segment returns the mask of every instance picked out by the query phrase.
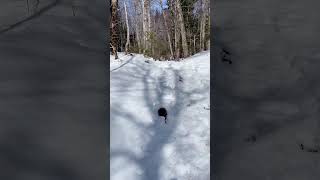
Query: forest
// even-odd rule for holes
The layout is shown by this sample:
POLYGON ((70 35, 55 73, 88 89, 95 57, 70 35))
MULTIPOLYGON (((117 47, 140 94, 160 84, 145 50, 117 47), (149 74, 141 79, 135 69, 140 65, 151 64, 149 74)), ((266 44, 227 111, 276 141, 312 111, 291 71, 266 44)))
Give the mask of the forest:
POLYGON ((111 0, 110 3, 111 12, 110 31, 111 34, 110 49, 111 54, 118 58, 117 52, 134 53, 142 54, 147 57, 151 57, 157 60, 177 60, 188 57, 202 51, 210 49, 210 13, 209 0, 111 0))

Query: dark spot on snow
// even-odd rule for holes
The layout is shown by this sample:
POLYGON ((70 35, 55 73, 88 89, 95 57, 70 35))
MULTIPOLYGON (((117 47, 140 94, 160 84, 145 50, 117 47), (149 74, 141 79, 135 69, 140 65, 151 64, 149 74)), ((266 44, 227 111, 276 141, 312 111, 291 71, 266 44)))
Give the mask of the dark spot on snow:
POLYGON ((318 153, 320 150, 319 148, 310 148, 306 147, 302 144, 299 145, 301 150, 303 150, 307 152, 318 153))
POLYGON ((221 54, 222 58, 222 62, 229 62, 227 63, 232 64, 231 57, 230 58, 231 54, 231 53, 225 49, 222 49, 222 53, 221 54))
POLYGON ((202 107, 206 110, 210 110, 210 107, 202 107))
POLYGON ((300 144, 300 149, 303 150, 304 150, 304 145, 302 144, 300 144))
POLYGON ((257 138, 256 140, 256 135, 251 135, 244 140, 247 142, 251 142, 252 143, 256 142, 257 138))
POLYGON ((223 48, 222 50, 223 52, 224 53, 228 55, 230 55, 230 52, 223 48))
POLYGON ((150 63, 149 60, 145 60, 145 63, 150 63))
POLYGON ((158 115, 164 117, 165 117, 165 122, 166 124, 167 116, 167 110, 164 108, 162 107, 158 109, 158 115))
POLYGON ((315 153, 320 151, 317 149, 307 149, 307 152, 314 152, 315 153))
POLYGON ((179 82, 183 82, 183 79, 180 75, 179 78, 179 82))

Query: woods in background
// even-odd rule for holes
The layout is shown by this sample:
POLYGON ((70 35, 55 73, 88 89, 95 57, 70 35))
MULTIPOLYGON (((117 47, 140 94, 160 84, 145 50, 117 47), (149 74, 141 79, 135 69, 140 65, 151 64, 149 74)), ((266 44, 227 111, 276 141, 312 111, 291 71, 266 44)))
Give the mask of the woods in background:
POLYGON ((210 17, 209 0, 111 0, 111 22, 110 26, 111 38, 110 49, 111 47, 111 53, 117 57, 117 52, 136 53, 140 53, 146 56, 161 60, 185 58, 201 51, 209 49, 210 43, 210 17))

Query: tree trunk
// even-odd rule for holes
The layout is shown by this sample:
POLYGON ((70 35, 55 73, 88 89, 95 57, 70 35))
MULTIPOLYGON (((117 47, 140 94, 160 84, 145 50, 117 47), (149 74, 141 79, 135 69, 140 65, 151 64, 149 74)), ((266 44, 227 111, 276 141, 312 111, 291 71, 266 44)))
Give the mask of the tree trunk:
POLYGON ((144 0, 143 9, 144 14, 143 12, 144 19, 143 24, 144 30, 143 30, 145 46, 144 49, 144 55, 146 52, 146 50, 150 51, 150 38, 149 40, 150 32, 150 20, 149 22, 150 18, 150 1, 148 0, 144 0))
POLYGON ((112 50, 112 55, 116 56, 115 57, 115 59, 118 59, 117 50, 118 44, 117 23, 117 12, 118 4, 118 0, 111 0, 111 32, 111 43, 110 43, 112 50))
POLYGON ((141 17, 142 13, 141 11, 142 7, 140 3, 142 1, 138 0, 134 0, 134 6, 137 17, 135 17, 135 27, 136 39, 138 46, 138 52, 140 55, 142 47, 142 46, 141 33, 142 32, 140 27, 141 23, 141 19, 143 19, 143 17, 141 17))
POLYGON ((127 38, 125 46, 125 54, 128 54, 130 43, 130 35, 129 24, 127 11, 126 4, 124 1, 125 14, 126 20, 127 34, 127 38))
POLYGON ((175 8, 174 14, 174 18, 175 16, 174 21, 175 39, 175 57, 176 59, 180 58, 180 48, 179 44, 180 40, 180 28, 178 24, 177 9, 177 2, 174 2, 174 10, 175 8))
MULTIPOLYGON (((208 31, 209 35, 211 31, 211 27, 210 24, 211 26, 210 19, 210 5, 208 1, 209 0, 207 0, 208 10, 208 17, 207 15, 208 19, 208 31)), ((207 49, 210 49, 210 38, 208 38, 207 45, 207 49)))
POLYGON ((201 13, 200 30, 200 49, 201 51, 205 50, 206 46, 205 48, 206 42, 205 38, 206 26, 207 15, 208 5, 208 1, 206 0, 202 0, 201 5, 201 13))
POLYGON ((142 3, 142 31, 143 45, 143 53, 145 53, 146 43, 146 35, 145 37, 146 30, 145 26, 146 22, 145 18, 145 14, 144 1, 142 3))
MULTIPOLYGON (((155 54, 154 48, 156 46, 152 43, 155 41, 153 40, 152 39, 153 42, 151 42, 152 54, 152 55, 156 55, 155 54)), ((155 27, 156 21, 155 23, 156 19, 154 17, 153 26, 153 31, 156 35, 156 31, 155 27)), ((149 16, 149 23, 151 21, 150 17, 150 13, 149 16)), ((151 26, 150 24, 150 28, 151 29, 151 26)), ((150 32, 152 31, 150 30, 150 32)))
POLYGON ((181 36, 180 32, 179 27, 178 28, 176 24, 175 26, 175 58, 180 58, 180 45, 179 47, 180 43, 180 34, 181 36))
POLYGON ((151 30, 151 21, 150 6, 150 0, 149 0, 148 11, 147 10, 148 14, 148 25, 149 39, 149 47, 152 52, 152 56, 153 54, 153 45, 151 41, 151 37, 150 39, 151 34, 149 33, 153 32, 151 30))
POLYGON ((135 26, 135 37, 137 42, 138 52, 138 53, 142 53, 140 52, 141 46, 140 33, 139 29, 140 31, 139 26, 139 21, 137 20, 136 19, 134 24, 135 24, 134 28, 135 26))
POLYGON ((171 57, 169 58, 173 58, 174 54, 173 56, 173 51, 172 46, 170 34, 166 20, 166 16, 163 8, 162 1, 163 0, 160 0, 160 3, 163 16, 164 20, 164 22, 167 34, 170 51, 170 53, 171 57))
POLYGON ((141 51, 141 41, 140 36, 138 23, 136 23, 136 39, 138 47, 138 52, 140 55, 141 51))
POLYGON ((202 18, 200 19, 199 28, 199 33, 200 31, 199 38, 199 50, 201 51, 203 49, 202 42, 203 42, 202 37, 202 18))
POLYGON ((196 52, 196 35, 194 35, 193 43, 194 55, 196 52))
POLYGON ((203 18, 204 20, 203 11, 202 13, 200 23, 200 51, 203 51, 204 49, 204 29, 203 24, 204 26, 203 18))
POLYGON ((186 36, 186 32, 184 22, 182 9, 181 4, 181 0, 177 0, 177 4, 178 20, 179 20, 178 23, 180 26, 181 38, 183 54, 183 57, 187 57, 189 54, 188 50, 188 46, 186 36))

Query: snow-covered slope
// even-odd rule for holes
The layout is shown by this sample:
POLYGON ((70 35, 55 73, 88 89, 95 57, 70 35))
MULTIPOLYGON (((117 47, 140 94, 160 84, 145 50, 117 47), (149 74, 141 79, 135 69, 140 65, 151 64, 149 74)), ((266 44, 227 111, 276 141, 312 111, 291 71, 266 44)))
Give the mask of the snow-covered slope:
POLYGON ((174 180, 183 180, 190 179, 205 180, 209 179, 210 164, 209 160, 210 142, 210 103, 209 99, 210 89, 210 52, 203 52, 179 62, 165 61, 155 61, 151 59, 147 59, 137 53, 130 57, 120 53, 120 60, 114 60, 113 56, 110 57, 110 105, 111 110, 110 119, 111 141, 110 146, 111 150, 110 159, 111 167, 110 172, 112 180, 174 180), (165 107, 168 112, 168 124, 164 123, 163 119, 158 117, 157 110, 161 107, 165 107))

